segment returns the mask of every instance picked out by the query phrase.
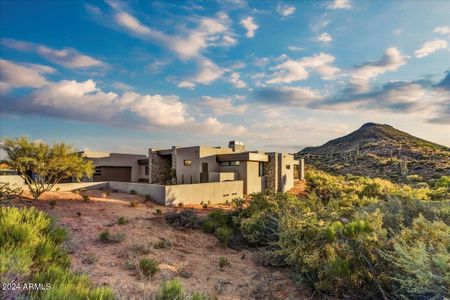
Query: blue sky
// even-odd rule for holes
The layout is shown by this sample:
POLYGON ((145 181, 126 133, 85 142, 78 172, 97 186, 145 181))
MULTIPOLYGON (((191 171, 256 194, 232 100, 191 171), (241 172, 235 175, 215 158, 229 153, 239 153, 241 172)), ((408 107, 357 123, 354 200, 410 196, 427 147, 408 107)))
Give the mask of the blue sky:
POLYGON ((109 1, 1 1, 0 36, 1 137, 25 136, 49 142, 63 140, 79 148, 103 151, 145 153, 148 147, 162 147, 174 145, 224 145, 231 139, 244 140, 249 148, 285 151, 299 151, 303 146, 318 145, 354 130, 366 122, 386 123, 420 137, 449 146, 450 133, 450 1, 288 1, 282 2, 231 0, 206 1, 109 1))

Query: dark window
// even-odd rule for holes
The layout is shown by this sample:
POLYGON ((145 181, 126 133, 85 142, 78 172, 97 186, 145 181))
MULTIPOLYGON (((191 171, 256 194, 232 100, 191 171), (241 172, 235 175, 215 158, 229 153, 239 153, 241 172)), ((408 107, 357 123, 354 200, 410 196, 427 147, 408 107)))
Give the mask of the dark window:
POLYGON ((191 166, 192 165, 192 161, 190 160, 184 160, 184 166, 191 166))
POLYGON ((290 170, 291 165, 290 167, 290 165, 286 165, 286 169, 290 170))
POLYGON ((264 164, 263 162, 259 162, 259 175, 260 177, 264 176, 264 164))
POLYGON ((227 161, 223 162, 220 162, 220 165, 223 166, 240 166, 240 161, 227 161))
POLYGON ((145 167, 145 175, 149 175, 149 167, 147 164, 145 167))
POLYGON ((97 176, 101 176, 102 172, 101 171, 101 167, 95 167, 94 175, 97 176))

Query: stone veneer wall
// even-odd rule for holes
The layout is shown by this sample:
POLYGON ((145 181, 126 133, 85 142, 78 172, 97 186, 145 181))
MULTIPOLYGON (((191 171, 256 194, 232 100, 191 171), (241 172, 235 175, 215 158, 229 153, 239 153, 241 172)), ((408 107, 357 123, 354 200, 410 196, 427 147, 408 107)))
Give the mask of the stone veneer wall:
POLYGON ((278 156, 276 152, 271 152, 273 153, 267 153, 269 160, 266 164, 265 166, 266 188, 268 190, 270 190, 276 192, 278 189, 278 156))
MULTIPOLYGON (((177 148, 176 146, 172 146, 172 150, 171 165, 171 169, 175 171, 174 172, 176 172, 177 156, 177 148)), ((173 175, 175 175, 172 179, 172 184, 177 184, 177 178, 176 173, 173 175)))
POLYGON ((155 152, 151 150, 153 149, 149 149, 149 183, 165 184, 168 179, 168 177, 172 163, 170 157, 160 156, 155 152))

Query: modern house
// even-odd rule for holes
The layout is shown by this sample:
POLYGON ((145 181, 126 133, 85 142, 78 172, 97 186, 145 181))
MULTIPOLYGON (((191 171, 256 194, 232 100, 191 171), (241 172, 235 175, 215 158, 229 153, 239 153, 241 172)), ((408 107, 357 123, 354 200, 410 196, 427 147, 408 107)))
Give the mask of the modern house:
POLYGON ((302 180, 304 172, 303 160, 295 160, 293 154, 256 151, 246 151, 244 143, 236 141, 230 141, 228 147, 213 147, 201 146, 181 147, 173 146, 167 149, 161 149, 149 148, 148 156, 131 154, 107 153, 85 151, 80 154, 93 162, 96 168, 92 181, 107 181, 114 185, 124 187, 126 186, 118 182, 147 183, 136 185, 132 188, 127 185, 128 190, 134 189, 138 193, 150 195, 158 201, 166 204, 184 203, 205 201, 218 202, 230 200, 240 196, 268 190, 284 192, 292 188, 296 180, 302 180))

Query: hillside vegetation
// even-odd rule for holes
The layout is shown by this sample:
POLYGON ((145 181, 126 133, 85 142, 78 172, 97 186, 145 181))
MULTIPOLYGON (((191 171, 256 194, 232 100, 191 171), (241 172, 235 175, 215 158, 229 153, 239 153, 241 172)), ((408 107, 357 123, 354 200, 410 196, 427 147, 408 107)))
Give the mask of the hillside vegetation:
POLYGON ((450 174, 450 152, 449 148, 416 137, 387 125, 367 123, 357 130, 345 136, 330 141, 319 147, 308 147, 300 151, 296 156, 305 158, 306 162, 322 170, 338 174, 349 174, 390 179, 397 182, 429 182, 442 176, 450 174))
POLYGON ((399 185, 383 179, 352 176, 334 176, 321 171, 310 169, 307 173, 308 190, 306 196, 296 197, 287 193, 266 193, 254 194, 248 203, 242 200, 233 201, 234 209, 228 212, 214 211, 203 219, 188 211, 166 215, 167 221, 177 227, 201 228, 206 232, 213 233, 223 243, 231 247, 247 246, 260 248, 263 254, 262 261, 266 265, 291 266, 299 282, 307 283, 322 296, 331 295, 341 298, 362 299, 440 299, 450 296, 450 204, 448 196, 450 188, 450 177, 442 177, 435 186, 414 188, 408 185, 399 185))

